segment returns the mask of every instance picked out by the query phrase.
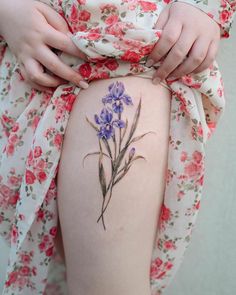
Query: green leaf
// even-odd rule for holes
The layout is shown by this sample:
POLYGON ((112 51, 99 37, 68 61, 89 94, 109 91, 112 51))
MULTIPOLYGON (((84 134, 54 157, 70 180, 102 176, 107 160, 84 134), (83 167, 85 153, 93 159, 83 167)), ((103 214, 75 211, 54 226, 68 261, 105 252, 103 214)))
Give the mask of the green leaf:
POLYGON ((132 137, 137 127, 138 121, 140 115, 141 105, 141 98, 138 105, 138 106, 135 113, 133 122, 131 126, 129 137, 128 142, 127 140, 127 144, 132 137))
POLYGON ((122 142, 126 132, 128 125, 128 121, 126 118, 126 121, 125 126, 123 130, 124 130, 121 137, 121 142, 122 142))
POLYGON ((100 140, 99 141, 100 152, 99 155, 99 178, 102 191, 103 197, 105 197, 106 193, 106 185, 105 172, 102 162, 103 157, 103 153, 100 140))
POLYGON ((126 167, 124 171, 117 179, 116 181, 115 179, 115 183, 114 181, 113 186, 115 186, 127 173, 132 165, 131 163, 127 168, 126 167))
POLYGON ((145 136, 146 135, 150 133, 156 134, 156 132, 152 131, 148 132, 147 132, 139 136, 134 137, 130 142, 129 144, 133 143, 139 140, 145 136))
MULTIPOLYGON (((84 156, 83 161, 83 168, 84 166, 84 161, 87 156, 94 155, 100 155, 100 152, 91 152, 93 153, 89 153, 84 156)), ((102 154, 107 157, 110 158, 107 154, 103 152, 102 154)))
POLYGON ((132 159, 130 163, 136 160, 140 159, 144 159, 146 161, 145 157, 144 157, 140 155, 139 155, 137 156, 136 156, 132 159))
POLYGON ((98 129, 97 126, 92 123, 87 117, 86 115, 86 121, 97 131, 99 131, 99 127, 98 129))

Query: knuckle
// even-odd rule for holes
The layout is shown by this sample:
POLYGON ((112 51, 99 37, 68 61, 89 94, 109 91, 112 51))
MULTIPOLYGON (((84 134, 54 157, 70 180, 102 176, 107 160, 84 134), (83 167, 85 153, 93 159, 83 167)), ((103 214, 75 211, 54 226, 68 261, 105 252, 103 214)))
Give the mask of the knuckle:
POLYGON ((58 66, 56 62, 52 60, 51 59, 48 63, 48 68, 53 72, 57 70, 58 68, 58 66))
POLYGON ((59 43, 60 48, 63 52, 64 51, 68 48, 68 41, 66 39, 62 39, 59 43))
POLYGON ((176 59, 182 59, 184 56, 183 52, 184 52, 182 48, 176 48, 173 53, 173 54, 176 59))
POLYGON ((198 64, 202 62, 204 58, 204 54, 200 53, 198 53, 198 54, 193 56, 192 59, 195 64, 198 64))
POLYGON ((33 82, 37 82, 38 80, 38 76, 36 72, 30 72, 30 74, 29 72, 27 76, 29 80, 33 82))
POLYGON ((175 43, 176 39, 174 35, 175 34, 166 34, 164 38, 165 38, 165 40, 168 44, 172 44, 175 43))

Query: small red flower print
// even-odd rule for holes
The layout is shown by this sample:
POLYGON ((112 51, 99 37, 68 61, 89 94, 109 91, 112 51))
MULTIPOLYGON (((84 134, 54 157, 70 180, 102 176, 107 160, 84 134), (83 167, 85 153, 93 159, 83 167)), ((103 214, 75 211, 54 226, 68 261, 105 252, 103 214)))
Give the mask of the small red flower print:
POLYGON ((35 116, 31 124, 31 126, 33 129, 37 129, 35 128, 37 127, 40 120, 39 116, 35 116))
POLYGON ((47 178, 47 176, 45 172, 43 171, 41 171, 37 173, 37 179, 41 182, 45 181, 47 178))
POLYGON ((42 152, 42 150, 40 146, 36 146, 34 149, 34 158, 37 158, 41 156, 42 152))
POLYGON ((39 245, 39 249, 42 251, 45 250, 46 246, 46 243, 45 242, 41 242, 39 245))
POLYGON ((21 262, 24 264, 29 264, 31 260, 30 256, 26 254, 22 254, 21 257, 21 262))
POLYGON ((9 184, 14 185, 12 186, 17 186, 19 184, 20 180, 20 178, 15 176, 10 176, 8 180, 9 184))
POLYGON ((81 10, 79 13, 78 17, 80 21, 88 21, 90 18, 91 17, 91 13, 86 10, 81 10))
POLYGON ((168 208, 163 204, 161 214, 161 220, 164 221, 168 221, 170 218, 170 209, 168 208))
POLYGON ((18 272, 14 271, 12 272, 8 275, 8 279, 5 284, 6 284, 7 288, 8 287, 17 281, 18 275, 19 275, 18 272))
POLYGON ((105 65, 109 70, 114 71, 119 67, 117 66, 119 66, 117 61, 115 60, 109 60, 105 62, 105 65))
POLYGON ((188 152, 183 151, 181 154, 180 160, 181 162, 185 162, 186 161, 188 156, 187 153, 188 152))
POLYGON ((146 12, 155 11, 157 8, 156 4, 152 2, 146 1, 139 1, 139 3, 141 6, 143 11, 146 12))
POLYGON ((19 199, 19 192, 16 192, 15 195, 11 196, 8 201, 9 204, 11 205, 15 205, 19 199))
POLYGON ((231 12, 227 10, 223 10, 220 14, 220 20, 222 24, 224 24, 229 21, 229 19, 231 16, 231 12))
POLYGON ((14 154, 15 148, 13 144, 8 144, 6 147, 6 152, 7 156, 12 156, 14 154))
POLYGON ((37 213, 37 221, 42 220, 44 217, 44 211, 41 209, 39 209, 37 213))
POLYGON ((12 128, 12 131, 15 132, 19 129, 19 123, 17 122, 15 123, 14 124, 12 128))
POLYGON ((81 76, 85 78, 89 78, 91 74, 92 70, 92 69, 89 63, 86 63, 82 64, 79 68, 79 72, 81 76))
POLYGON ((45 253, 47 254, 45 255, 49 257, 52 256, 53 252, 53 248, 55 247, 51 246, 53 247, 48 248, 45 253))
POLYGON ((76 6, 74 5, 73 4, 71 11, 71 13, 70 18, 71 22, 76 23, 78 22, 78 10, 76 6))
POLYGON ((140 58, 141 58, 139 54, 135 52, 128 50, 124 53, 125 54, 121 56, 121 60, 133 62, 139 62, 140 58))
POLYGON ((166 269, 169 270, 173 267, 173 264, 171 262, 167 261, 164 266, 165 266, 166 269))
POLYGON ((44 170, 46 166, 46 164, 45 160, 41 159, 40 158, 38 162, 37 160, 36 168, 37 166, 37 169, 44 170))
POLYGON ((18 237, 19 233, 18 235, 18 231, 15 225, 16 224, 13 224, 11 232, 11 241, 14 243, 16 243, 16 241, 18 237))
POLYGON ((184 173, 188 176, 192 178, 193 177, 197 175, 202 171, 202 166, 200 165, 195 164, 197 163, 189 163, 189 164, 185 166, 184 171, 184 173))
POLYGON ((0 185, 0 193, 5 197, 9 197, 11 194, 12 193, 10 188, 7 186, 3 184, 4 185, 0 185))
POLYGON ((195 209, 198 210, 199 210, 200 206, 200 199, 195 206, 195 209))
POLYGON ((56 134, 53 141, 53 144, 59 149, 62 143, 62 135, 60 134, 56 134))
POLYGON ((162 265, 163 261, 159 258, 158 257, 155 261, 155 265, 158 267, 160 267, 162 265))
POLYGON ((167 250, 171 249, 175 249, 175 246, 173 242, 171 241, 165 241, 164 244, 164 248, 169 249, 167 250))
POLYGON ((201 152, 197 151, 196 150, 193 154, 193 157, 194 161, 198 163, 198 164, 201 163, 201 162, 203 158, 203 156, 201 152))
POLYGON ((67 94, 67 99, 65 107, 68 112, 71 112, 73 104, 76 98, 76 95, 74 94, 69 94, 68 96, 67 94))
POLYGON ((55 237, 57 232, 57 227, 52 227, 49 232, 53 237, 55 237))
POLYGON ((117 15, 111 15, 107 17, 105 21, 106 24, 109 25, 113 25, 118 22, 119 18, 117 15))
POLYGON ((21 267, 19 271, 20 275, 26 276, 29 275, 30 271, 30 268, 28 266, 24 266, 22 267, 21 267))
POLYGON ((16 144, 19 140, 17 135, 16 134, 12 134, 9 138, 9 143, 14 144, 16 144))
POLYGON ((35 182, 36 178, 33 172, 29 170, 26 170, 25 178, 26 182, 26 184, 33 184, 35 182))

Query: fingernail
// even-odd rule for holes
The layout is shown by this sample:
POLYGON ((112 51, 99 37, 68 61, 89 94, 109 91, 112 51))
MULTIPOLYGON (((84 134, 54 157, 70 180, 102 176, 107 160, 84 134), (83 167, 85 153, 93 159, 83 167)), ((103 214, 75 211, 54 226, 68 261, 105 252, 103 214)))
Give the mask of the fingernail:
POLYGON ((154 60, 150 59, 148 60, 147 61, 145 65, 148 67, 152 66, 154 64, 154 60))
POLYGON ((79 87, 80 85, 83 89, 87 89, 89 86, 89 84, 88 83, 84 81, 80 81, 79 83, 79 87))
POLYGON ((153 82, 154 85, 156 85, 160 83, 161 81, 161 79, 157 77, 155 78, 154 78, 152 82, 153 82))

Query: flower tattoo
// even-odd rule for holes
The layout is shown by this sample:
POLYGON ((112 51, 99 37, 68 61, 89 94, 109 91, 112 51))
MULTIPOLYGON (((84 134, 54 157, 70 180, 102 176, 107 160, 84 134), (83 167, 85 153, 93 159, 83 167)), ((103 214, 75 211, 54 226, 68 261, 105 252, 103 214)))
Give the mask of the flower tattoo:
POLYGON ((100 185, 103 199, 102 204, 101 213, 97 220, 97 224, 101 218, 102 219, 103 227, 106 230, 104 219, 104 214, 111 199, 113 188, 128 172, 134 162, 139 159, 147 160, 142 155, 136 155, 136 149, 130 145, 141 139, 146 135, 150 133, 156 133, 151 131, 135 137, 134 134, 138 124, 141 108, 141 98, 135 112, 131 126, 128 134, 126 140, 124 138, 128 129, 128 120, 122 120, 122 115, 125 106, 134 106, 131 97, 125 93, 125 88, 123 82, 118 82, 108 85, 108 94, 102 98, 103 107, 99 115, 95 114, 94 119, 96 125, 86 117, 87 122, 96 130, 99 143, 99 151, 86 154, 83 160, 88 156, 93 155, 99 155, 98 164, 98 172, 100 185), (105 156, 110 160, 111 168, 111 174, 109 178, 106 175, 103 163, 103 157, 105 156))

